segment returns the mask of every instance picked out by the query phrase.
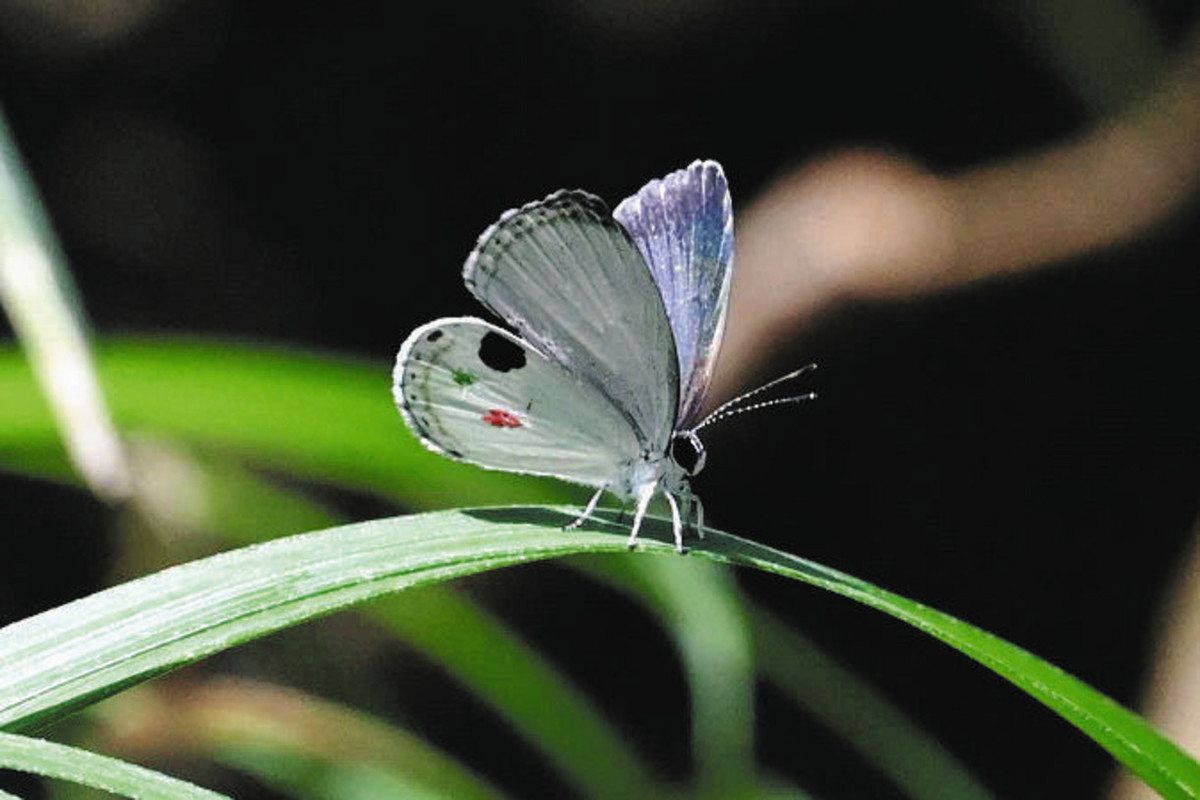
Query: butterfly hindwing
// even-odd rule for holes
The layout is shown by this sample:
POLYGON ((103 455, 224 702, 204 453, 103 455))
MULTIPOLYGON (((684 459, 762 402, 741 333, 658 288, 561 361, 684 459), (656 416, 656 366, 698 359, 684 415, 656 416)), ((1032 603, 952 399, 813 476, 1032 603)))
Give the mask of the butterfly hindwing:
POLYGON ((554 476, 592 486, 605 485, 621 472, 622 465, 637 457, 641 447, 629 423, 600 392, 507 331, 474 317, 439 319, 415 330, 403 345, 397 359, 393 388, 395 399, 412 428, 427 446, 446 455, 493 469, 554 476))
POLYGON ((619 205, 613 215, 628 230, 649 265, 669 319, 677 349, 680 376, 678 428, 685 428, 698 420, 719 349, 728 303, 732 272, 733 240, 732 206, 726 179, 720 164, 714 161, 694 161, 689 167, 650 182, 619 205))
POLYGON ((582 191, 560 191, 542 200, 508 212, 483 234, 463 269, 466 283, 479 300, 513 326, 524 338, 575 377, 606 397, 626 419, 646 452, 666 452, 678 408, 678 364, 668 317, 643 257, 625 229, 615 221, 603 201, 582 191))

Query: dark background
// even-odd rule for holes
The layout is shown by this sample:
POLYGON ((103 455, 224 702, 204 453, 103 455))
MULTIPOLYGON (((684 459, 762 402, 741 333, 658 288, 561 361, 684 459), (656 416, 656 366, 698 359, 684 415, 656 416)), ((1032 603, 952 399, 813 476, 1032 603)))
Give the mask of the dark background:
MULTIPOLYGON (((98 332, 202 332, 353 353, 379 361, 381 393, 397 346, 414 326, 436 316, 480 312, 460 282, 459 268, 478 233, 505 209, 563 187, 585 187, 614 203, 649 179, 703 156, 723 161, 738 209, 785 168, 844 145, 888 145, 944 172, 1052 143, 1088 124, 1088 111, 1008 9, 959 3, 583 3, 454 4, 173 2, 142 25, 102 36, 48 22, 15 2, 0 13, 0 98, 52 212, 98 332)), ((1029 648, 1126 703, 1135 705, 1161 598, 1175 562, 1188 543, 1200 474, 1195 308, 1200 297, 1200 239, 1193 205, 1140 242, 1024 277, 912 302, 841 308, 767 358, 779 369, 817 359, 820 401, 806 409, 739 417, 709 435, 709 467, 696 483, 715 525, 852 572, 969 620, 1029 648)), ((755 574, 742 583, 902 704, 1003 797, 1097 797, 1112 761, 1086 738, 991 673, 910 629, 838 598, 755 574)), ((679 776, 688 771, 686 701, 680 671, 657 630, 623 603, 553 565, 516 570, 505 592, 485 591, 508 618, 583 684, 651 757, 679 776)), ((98 589, 106 574, 108 515, 99 504, 67 489, 0 475, 0 521, 8 550, 0 559, 0 623, 98 589), (41 582, 67 546, 78 551, 77 575, 41 582)), ((492 716, 429 667, 410 698, 397 690, 393 710, 516 795, 566 794, 554 776, 492 716)), ((762 694, 758 746, 765 764, 821 797, 894 797, 895 792, 819 726, 762 694)), ((1190 2, 1142 4, 1169 46, 1195 18, 1190 2)))

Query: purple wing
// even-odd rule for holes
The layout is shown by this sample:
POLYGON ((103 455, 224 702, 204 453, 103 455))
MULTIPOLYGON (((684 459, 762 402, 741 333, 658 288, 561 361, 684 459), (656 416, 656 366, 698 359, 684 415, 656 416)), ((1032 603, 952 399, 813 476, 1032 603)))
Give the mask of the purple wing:
POLYGON ((619 205, 613 215, 630 233, 649 266, 665 306, 676 344, 680 378, 679 405, 676 429, 684 429, 698 420, 720 345, 728 303, 732 271, 733 229, 731 201, 723 169, 716 161, 695 161, 688 167, 652 181, 619 205))

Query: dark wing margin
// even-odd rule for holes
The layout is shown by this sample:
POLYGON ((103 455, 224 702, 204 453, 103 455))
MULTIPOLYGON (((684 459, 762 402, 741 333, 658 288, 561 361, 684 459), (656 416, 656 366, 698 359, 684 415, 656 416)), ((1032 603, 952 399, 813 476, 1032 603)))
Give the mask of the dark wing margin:
POLYGON ((639 456, 640 445, 626 419, 596 389, 573 378, 563 368, 508 331, 474 317, 442 318, 417 328, 401 346, 393 373, 393 396, 407 424, 426 447, 443 455, 492 469, 551 476, 591 486, 617 486, 625 464, 639 456))

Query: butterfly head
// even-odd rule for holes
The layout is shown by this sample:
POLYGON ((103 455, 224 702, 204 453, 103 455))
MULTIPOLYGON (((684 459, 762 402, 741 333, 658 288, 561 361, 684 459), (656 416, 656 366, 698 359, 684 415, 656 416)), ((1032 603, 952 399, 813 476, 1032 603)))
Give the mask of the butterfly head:
POLYGON ((672 439, 670 453, 672 461, 689 477, 694 476, 702 471, 706 462, 706 451, 695 430, 684 430, 676 433, 672 439))

